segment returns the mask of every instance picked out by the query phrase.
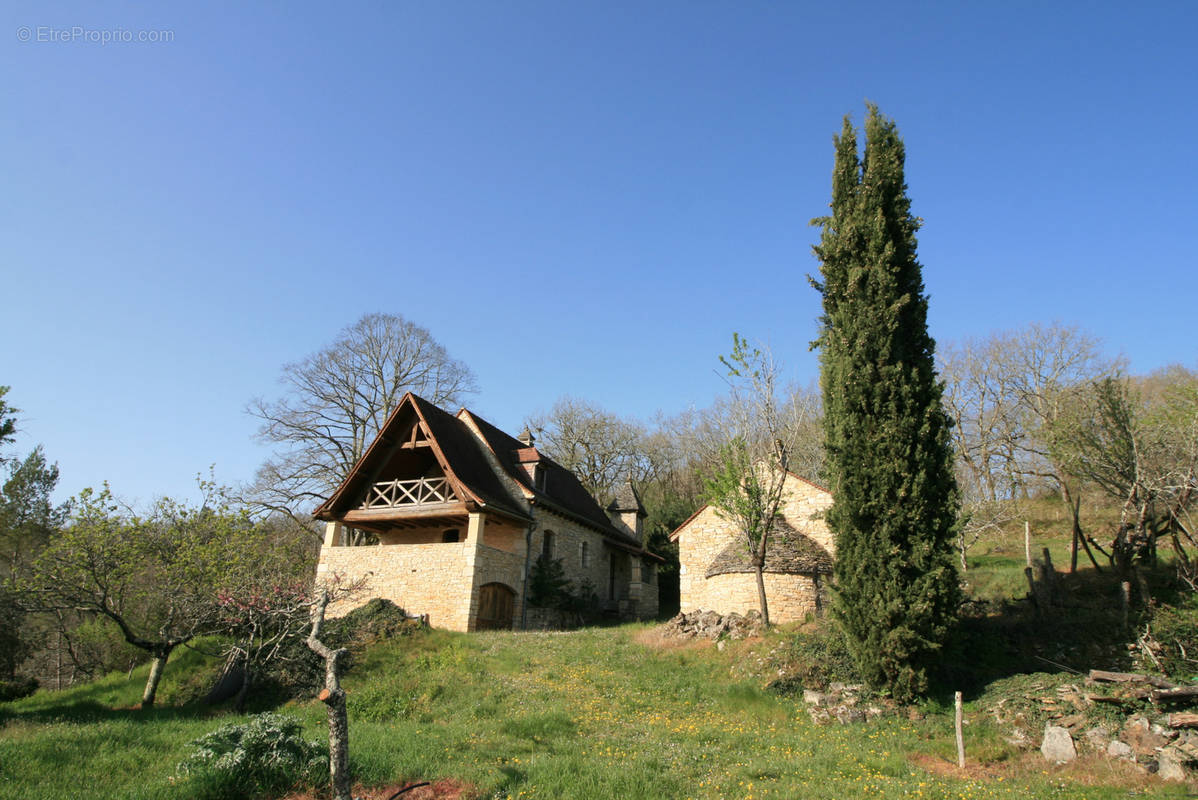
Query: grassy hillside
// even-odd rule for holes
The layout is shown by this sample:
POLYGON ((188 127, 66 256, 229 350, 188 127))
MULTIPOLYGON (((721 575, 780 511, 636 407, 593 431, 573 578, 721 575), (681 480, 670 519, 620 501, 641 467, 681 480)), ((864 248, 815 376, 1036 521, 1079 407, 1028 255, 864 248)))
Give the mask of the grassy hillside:
MULTIPOLYGON (((664 646, 647 626, 624 626, 564 634, 498 633, 467 635, 435 632, 374 645, 364 654, 348 680, 352 755, 359 779, 370 785, 453 777, 473 786, 479 797, 545 798, 906 797, 936 798, 1127 797, 1128 788, 1181 798, 1185 790, 1120 772, 1107 762, 1084 762, 1061 772, 1006 745, 984 715, 972 713, 966 743, 976 763, 960 775, 952 764, 952 726, 940 708, 928 705, 921 720, 898 715, 855 726, 814 726, 796 698, 765 692, 767 653, 787 641, 780 635, 719 650, 709 644, 664 646)), ((203 796, 203 788, 172 780, 174 765, 185 756, 187 742, 228 718, 177 706, 145 712, 127 709, 136 700, 141 676, 133 674, 58 693, 46 693, 1 707, 0 798, 176 798, 203 796)), ((281 709, 301 718, 312 737, 322 737, 323 705, 305 700, 281 709)), ((195 657, 173 665, 168 692, 195 675, 201 666, 195 657)))
MULTIPOLYGON (((413 780, 453 779, 481 798, 973 798, 1187 796, 1185 787, 1167 786, 1128 765, 1088 756, 1065 768, 1048 767, 1038 754, 1008 744, 993 719, 991 702, 1004 692, 1051 691, 1058 676, 1006 677, 1029 671, 1051 672, 1131 665, 1109 577, 1086 570, 1064 584, 1063 608, 1050 619, 1037 618, 1029 605, 1013 600, 1025 594, 1021 520, 971 550, 968 580, 976 602, 958 641, 946 656, 942 687, 967 689, 967 769, 957 770, 950 710, 932 700, 920 709, 896 711, 871 722, 846 726, 813 724, 796 692, 804 679, 836 679, 837 655, 821 635, 781 629, 754 640, 716 645, 665 639, 650 625, 632 625, 567 633, 483 633, 466 635, 434 631, 377 642, 361 651, 347 680, 354 770, 365 786, 394 785, 413 780)), ((190 741, 230 720, 229 712, 185 705, 216 667, 201 654, 186 651, 167 667, 159 709, 136 710, 145 668, 60 692, 47 692, 0 706, 0 798, 200 798, 212 796, 211 787, 174 776, 190 741)), ((1049 546, 1059 570, 1068 567, 1068 522, 1050 502, 1029 505, 1035 547, 1049 546)), ((324 706, 305 698, 278 709, 301 719, 310 738, 323 739, 324 706)))

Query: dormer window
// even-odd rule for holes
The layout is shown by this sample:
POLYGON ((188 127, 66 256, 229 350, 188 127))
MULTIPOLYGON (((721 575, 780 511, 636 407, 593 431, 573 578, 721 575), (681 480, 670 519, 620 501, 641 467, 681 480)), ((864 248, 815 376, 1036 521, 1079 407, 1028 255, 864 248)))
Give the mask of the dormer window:
POLYGON ((545 484, 545 468, 543 464, 541 455, 535 447, 523 447, 515 451, 516 461, 524 472, 531 486, 538 491, 543 491, 545 484))

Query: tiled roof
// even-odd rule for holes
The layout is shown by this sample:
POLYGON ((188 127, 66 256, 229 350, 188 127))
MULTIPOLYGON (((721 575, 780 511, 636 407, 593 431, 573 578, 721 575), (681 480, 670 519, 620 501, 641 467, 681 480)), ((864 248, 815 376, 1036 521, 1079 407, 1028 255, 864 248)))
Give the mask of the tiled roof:
MULTIPOLYGON (((808 536, 787 526, 784 530, 776 531, 772 534, 766 549, 766 557, 762 572, 780 574, 795 574, 832 573, 833 559, 828 551, 808 536)), ((750 562, 747 546, 742 537, 738 536, 714 558, 706 573, 706 577, 732 573, 751 573, 755 570, 750 562)))
POLYGON ((363 485, 367 478, 389 455, 400 434, 414 423, 413 416, 423 421, 433 441, 433 446, 444 458, 448 478, 455 481, 469 498, 484 506, 521 519, 529 519, 525 500, 509 491, 487 463, 483 447, 464 422, 409 392, 392 413, 378 435, 331 496, 315 510, 314 515, 322 519, 332 519, 350 510, 349 505, 366 490, 363 485))
POLYGON ((618 491, 612 502, 608 505, 607 510, 617 513, 635 511, 641 516, 647 516, 638 494, 630 481, 625 481, 618 491))
POLYGON ((538 504, 581 521, 613 538, 637 549, 641 549, 638 543, 613 526, 607 515, 573 473, 546 456, 541 457, 540 464, 546 475, 540 487, 536 486, 519 462, 519 452, 528 450, 522 443, 472 412, 466 411, 500 464, 511 477, 532 494, 538 504))

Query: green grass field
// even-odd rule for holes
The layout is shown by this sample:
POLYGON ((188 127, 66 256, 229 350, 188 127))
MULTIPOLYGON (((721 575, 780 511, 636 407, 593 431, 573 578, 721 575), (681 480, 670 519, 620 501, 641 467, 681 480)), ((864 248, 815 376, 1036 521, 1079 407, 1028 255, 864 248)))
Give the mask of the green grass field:
MULTIPOLYGON (((762 690, 763 677, 746 675, 743 662, 759 659, 772 640, 733 644, 721 652, 712 646, 663 643, 648 626, 633 625, 560 634, 498 633, 463 635, 437 631, 374 645, 348 678, 352 755, 357 778, 369 786, 450 777, 470 784, 485 798, 953 798, 1124 798, 1130 793, 1182 797, 1186 790, 1119 773, 1105 762, 1084 762, 1062 772, 1005 744, 983 714, 972 714, 966 740, 973 761, 964 774, 956 774, 950 715, 930 705, 920 721, 897 715, 853 726, 815 726, 798 701, 762 690)), ((143 676, 136 673, 57 693, 47 692, 0 707, 0 798, 190 798, 204 795, 203 787, 175 779, 173 766, 185 756, 188 742, 229 719, 228 714, 165 706, 148 712, 133 709, 143 676)), ((281 709, 302 719, 312 738, 323 737, 324 706, 308 700, 281 709)), ((194 655, 168 668, 166 692, 202 666, 194 655)))

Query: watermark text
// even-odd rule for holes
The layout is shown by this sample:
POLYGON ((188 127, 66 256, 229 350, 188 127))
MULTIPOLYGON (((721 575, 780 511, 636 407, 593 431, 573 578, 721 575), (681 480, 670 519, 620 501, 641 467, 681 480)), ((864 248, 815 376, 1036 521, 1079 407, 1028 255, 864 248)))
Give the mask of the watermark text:
POLYGON ((83 26, 62 26, 41 25, 17 27, 16 37, 19 42, 60 44, 95 44, 99 45, 149 43, 172 43, 175 39, 175 32, 171 29, 129 29, 121 27, 101 28, 94 28, 83 26))

